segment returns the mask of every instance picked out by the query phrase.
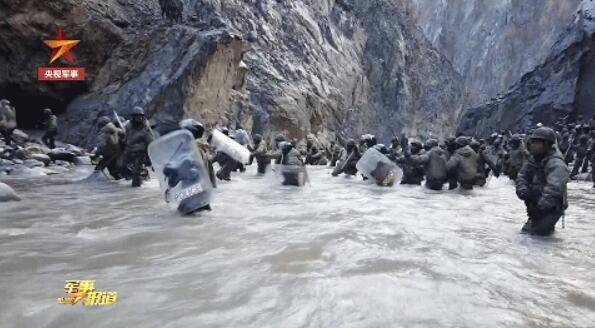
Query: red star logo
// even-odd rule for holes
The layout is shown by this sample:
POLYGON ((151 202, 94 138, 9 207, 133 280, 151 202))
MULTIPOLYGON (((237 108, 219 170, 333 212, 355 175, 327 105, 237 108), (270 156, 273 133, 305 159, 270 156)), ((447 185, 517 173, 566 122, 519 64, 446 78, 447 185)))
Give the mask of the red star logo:
POLYGON ((44 40, 43 42, 50 48, 54 49, 51 56, 50 60, 50 64, 62 56, 72 64, 75 62, 70 51, 71 47, 72 48, 80 42, 80 40, 66 40, 64 36, 63 27, 59 27, 58 34, 56 40, 44 40))

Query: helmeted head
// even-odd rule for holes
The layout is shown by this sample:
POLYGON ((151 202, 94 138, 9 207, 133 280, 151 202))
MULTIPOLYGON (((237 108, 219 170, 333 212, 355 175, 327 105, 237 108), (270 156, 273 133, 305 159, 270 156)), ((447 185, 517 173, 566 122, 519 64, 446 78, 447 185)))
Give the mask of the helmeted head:
POLYGON ((259 134, 254 134, 253 137, 253 141, 255 145, 260 144, 260 143, 262 140, 262 136, 259 134))
POLYGON ((457 147, 461 148, 470 145, 470 140, 468 137, 464 136, 458 136, 460 137, 456 138, 455 142, 457 146, 457 147))
POLYGON ((50 108, 46 108, 43 110, 43 114, 46 116, 52 115, 52 110, 50 108))
POLYGON ((349 139, 346 144, 346 148, 345 146, 347 152, 351 152, 356 146, 356 143, 354 139, 349 139))
POLYGON ((377 140, 375 136, 371 134, 366 134, 364 137, 365 143, 368 148, 370 148, 376 145, 377 144, 377 140))
POLYGON ((479 152, 481 150, 481 146, 482 146, 480 142, 476 140, 472 140, 470 144, 470 146, 475 152, 479 152))
POLYGON ((1 99, 0 102, 0 108, 6 106, 10 106, 11 104, 9 100, 7 99, 1 99))
POLYGON ((140 126, 144 124, 145 114, 144 110, 141 107, 137 106, 132 109, 132 114, 131 112, 132 118, 132 124, 134 124, 136 126, 140 126))
POLYGON ((410 141, 410 149, 412 154, 416 154, 420 152, 423 148, 423 147, 422 143, 418 140, 414 140, 410 141))
POLYGON ((391 143, 393 147, 394 148, 400 146, 400 141, 398 137, 394 137, 391 139, 391 143))
POLYGON ((179 124, 182 129, 185 129, 189 131, 193 134, 194 138, 197 139, 202 138, 204 131, 205 130, 203 125, 199 122, 193 119, 183 119, 179 124))
POLYGON ((510 141, 510 145, 515 149, 519 148, 521 146, 522 138, 519 134, 515 134, 511 137, 510 141))
POLYGON ((556 142, 556 135, 554 131, 550 128, 546 127, 540 127, 542 128, 535 129, 530 137, 529 151, 530 151, 532 155, 539 157, 547 154, 556 142))
POLYGON ((279 146, 282 152, 283 156, 287 155, 292 148, 294 147, 291 142, 284 141, 280 143, 279 146))
POLYGON ((372 147, 377 150, 381 153, 387 155, 385 154, 389 154, 389 149, 383 144, 377 144, 372 147))
POLYGON ((220 130, 224 135, 229 136, 229 129, 226 127, 221 128, 220 130))
POLYGON ((431 138, 427 140, 426 141, 424 145, 426 149, 427 148, 429 150, 433 148, 438 147, 439 143, 437 139, 431 138))
POLYGON ((97 124, 99 129, 103 128, 106 125, 111 122, 110 118, 106 116, 103 116, 98 119, 98 123, 97 124))

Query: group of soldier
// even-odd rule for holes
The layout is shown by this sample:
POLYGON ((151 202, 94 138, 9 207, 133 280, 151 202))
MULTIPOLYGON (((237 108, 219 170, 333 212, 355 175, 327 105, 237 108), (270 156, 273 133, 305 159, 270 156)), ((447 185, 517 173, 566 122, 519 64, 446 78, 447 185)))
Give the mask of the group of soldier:
MULTIPOLYGON (((486 140, 460 135, 445 138, 442 143, 432 137, 422 142, 415 139, 410 140, 405 136, 393 137, 389 146, 378 143, 376 137, 370 134, 361 135, 359 142, 351 138, 340 145, 337 141, 324 145, 310 134, 304 142, 278 134, 269 145, 261 135, 255 133, 250 141, 247 132, 237 126, 233 134, 228 128, 217 128, 225 135, 247 148, 250 153, 249 163, 241 163, 229 155, 210 146, 210 135, 201 123, 189 118, 180 122, 180 128, 191 132, 196 141, 213 187, 217 185, 217 180, 231 180, 231 173, 235 171, 245 172, 244 164, 256 162, 258 174, 265 174, 271 162, 286 167, 297 167, 299 171, 283 172, 284 184, 302 186, 305 180, 296 176, 307 165, 328 166, 332 168, 332 176, 347 175, 356 176, 361 173, 365 179, 373 179, 380 186, 391 186, 394 179, 391 169, 379 171, 383 174, 359 172, 357 164, 367 151, 376 152, 402 170, 401 184, 422 185, 431 190, 453 189, 460 188, 464 190, 485 186, 493 176, 505 175, 515 182, 518 197, 525 202, 529 219, 523 228, 524 232, 546 235, 551 233, 567 206, 566 186, 569 179, 577 179, 579 173, 587 173, 590 165, 595 167, 595 116, 590 123, 579 117, 574 121, 560 120, 551 128, 539 125, 526 134, 503 131, 491 134, 486 140), (219 169, 215 172, 214 163, 218 163, 219 169)), ((140 186, 149 176, 147 168, 150 164, 147 152, 149 144, 155 139, 142 107, 135 107, 132 111, 131 119, 123 123, 119 118, 102 117, 98 119, 99 130, 94 158, 97 164, 95 170, 103 172, 105 168, 114 179, 130 179, 134 187, 140 186)), ((6 144, 10 145, 12 132, 16 127, 15 111, 8 100, 0 100, 0 131, 6 144)), ((55 147, 55 138, 57 134, 57 119, 50 109, 46 109, 41 124, 46 128, 42 140, 50 148, 55 147)))

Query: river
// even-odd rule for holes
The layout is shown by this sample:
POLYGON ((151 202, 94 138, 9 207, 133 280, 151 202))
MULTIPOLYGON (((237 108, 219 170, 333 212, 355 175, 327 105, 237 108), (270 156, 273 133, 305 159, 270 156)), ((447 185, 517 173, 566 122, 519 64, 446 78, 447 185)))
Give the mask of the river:
MULTIPOLYGON (((310 168, 311 185, 300 189, 281 186, 274 176, 257 177, 253 166, 245 174, 234 174, 232 182, 219 184, 211 212, 183 218, 164 205, 155 179, 136 190, 125 184, 99 180, 83 183, 66 183, 55 177, 8 181, 25 200, 0 204, 0 327, 13 327, 425 327, 595 327, 595 191, 588 182, 570 182, 570 203, 563 230, 559 222, 555 236, 540 238, 518 234, 525 220, 524 205, 515 196, 513 184, 506 178, 492 179, 488 187, 468 192, 454 191, 434 192, 418 186, 398 186, 386 189, 362 182, 360 178, 331 177, 327 168, 310 168), (97 307, 58 304, 57 299, 64 296, 64 281, 70 279, 93 279, 97 290, 118 292, 117 304, 97 307)), ((69 178, 80 178, 89 172, 74 172, 69 178)))

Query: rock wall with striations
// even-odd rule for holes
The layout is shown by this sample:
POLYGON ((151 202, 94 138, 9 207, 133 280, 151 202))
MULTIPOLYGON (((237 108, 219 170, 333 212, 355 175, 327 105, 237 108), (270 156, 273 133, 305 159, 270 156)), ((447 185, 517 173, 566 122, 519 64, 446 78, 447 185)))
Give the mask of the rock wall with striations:
POLYGON ((458 130, 463 133, 472 135, 485 136, 491 131, 505 129, 520 131, 528 131, 540 122, 546 125, 551 125, 561 117, 569 116, 576 118, 579 114, 588 120, 595 114, 595 63, 595 2, 587 0, 581 8, 575 20, 566 30, 554 45, 548 58, 539 66, 525 75, 504 94, 483 105, 467 109, 462 117, 458 130))
POLYGON ((409 0, 408 12, 414 17, 426 36, 435 47, 453 63, 454 67, 464 78, 469 92, 469 100, 472 106, 482 104, 504 92, 524 75, 543 63, 551 53, 551 48, 574 19, 574 14, 581 5, 582 0, 409 0))
POLYGON ((407 14, 401 1, 383 0, 304 0, 288 1, 264 0, 184 0, 184 23, 173 25, 162 20, 157 0, 0 0, 0 96, 14 99, 20 124, 32 124, 44 104, 52 105, 60 114, 61 138, 82 145, 94 144, 96 119, 115 110, 126 116, 132 107, 138 105, 145 108, 152 124, 161 132, 171 129, 182 117, 194 117, 211 126, 243 124, 244 128, 269 135, 284 131, 291 137, 303 137, 309 132, 317 133, 323 138, 344 137, 371 131, 385 140, 397 133, 441 136, 453 130, 463 107, 463 81, 446 58, 434 49, 407 14), (57 25, 65 26, 67 37, 82 40, 73 50, 77 66, 86 67, 87 81, 58 83, 36 81, 35 67, 48 65, 49 51, 41 41, 55 37, 57 25))

